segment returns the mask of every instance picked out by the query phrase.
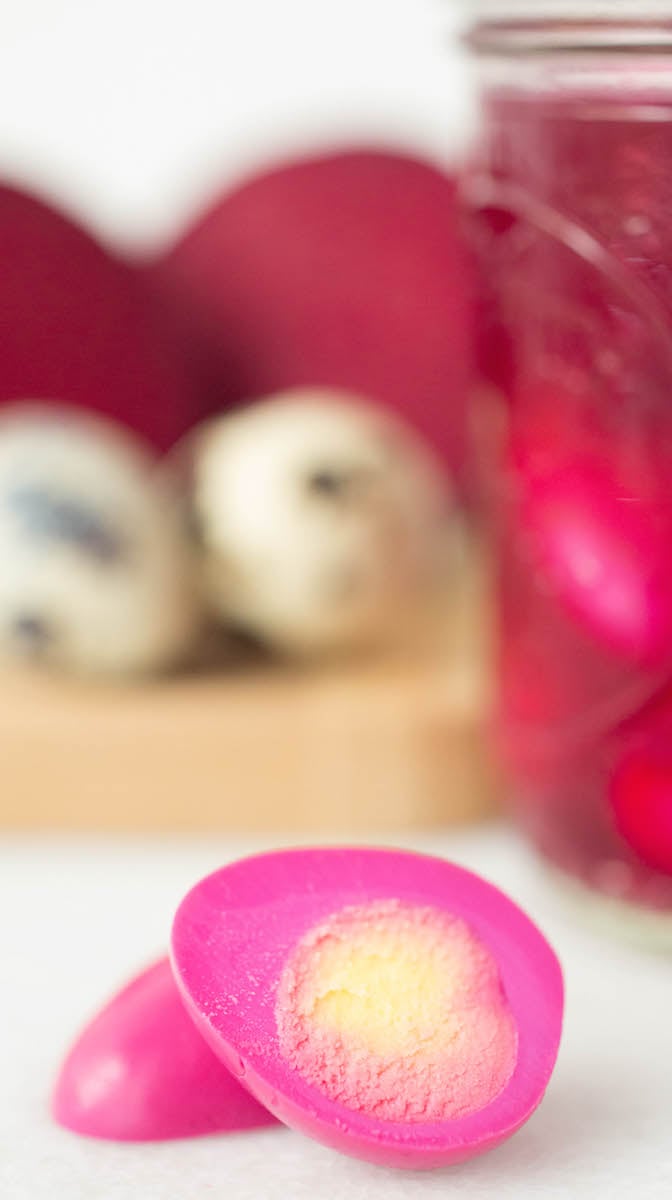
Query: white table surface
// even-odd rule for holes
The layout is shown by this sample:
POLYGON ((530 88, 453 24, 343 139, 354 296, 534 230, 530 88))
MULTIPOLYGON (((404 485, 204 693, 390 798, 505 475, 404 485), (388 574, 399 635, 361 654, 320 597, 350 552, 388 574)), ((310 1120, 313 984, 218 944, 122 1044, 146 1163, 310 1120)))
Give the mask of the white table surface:
POLYGON ((204 873, 242 853, 280 843, 279 839, 233 840, 5 838, 0 845, 0 1191, 3 1200, 243 1200, 420 1200, 459 1194, 460 1200, 655 1200, 672 1197, 672 962, 604 941, 570 921, 517 841, 507 831, 490 830, 412 839, 413 847, 442 853, 483 873, 523 903, 554 943, 565 967, 568 994, 565 1032, 558 1065, 544 1102, 525 1128, 500 1148, 466 1165, 428 1173, 397 1172, 350 1160, 284 1129, 152 1145, 116 1145, 83 1140, 51 1124, 46 1101, 59 1060, 82 1021, 128 976, 163 949, 173 909, 185 890, 204 873))

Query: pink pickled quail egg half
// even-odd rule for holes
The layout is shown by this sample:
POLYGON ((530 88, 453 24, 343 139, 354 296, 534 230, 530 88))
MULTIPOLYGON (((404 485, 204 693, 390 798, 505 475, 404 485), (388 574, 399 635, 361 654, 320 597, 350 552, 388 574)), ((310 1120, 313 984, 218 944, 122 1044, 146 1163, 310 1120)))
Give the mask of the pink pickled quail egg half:
POLYGON ((332 848, 287 850, 244 859, 209 875, 186 896, 176 915, 172 937, 172 959, 176 980, 191 1014, 211 1048, 260 1102, 287 1125, 351 1156, 390 1166, 425 1168, 461 1161, 497 1145, 522 1125, 541 1101, 554 1067, 560 1038, 563 1004, 562 972, 552 949, 530 919, 500 891, 468 871, 437 858, 392 850, 332 848))

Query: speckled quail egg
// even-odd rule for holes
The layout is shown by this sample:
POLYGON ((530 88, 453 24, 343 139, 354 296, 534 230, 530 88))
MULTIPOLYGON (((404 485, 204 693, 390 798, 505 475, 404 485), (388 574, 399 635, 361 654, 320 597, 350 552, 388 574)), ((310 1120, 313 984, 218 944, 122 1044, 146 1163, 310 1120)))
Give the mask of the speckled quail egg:
POLYGON ((203 425, 192 437, 189 466, 193 523, 200 546, 202 586, 209 606, 224 622, 252 633, 286 653, 311 654, 390 642, 434 583, 445 558, 446 529, 454 510, 447 475, 418 436, 390 414, 350 394, 324 389, 306 388, 279 394, 203 425))
POLYGON ((0 655, 4 658, 26 658, 78 673, 109 674, 155 671, 184 658, 198 625, 198 612, 190 556, 176 500, 152 455, 136 439, 108 421, 72 410, 28 404, 5 409, 0 416, 0 655))

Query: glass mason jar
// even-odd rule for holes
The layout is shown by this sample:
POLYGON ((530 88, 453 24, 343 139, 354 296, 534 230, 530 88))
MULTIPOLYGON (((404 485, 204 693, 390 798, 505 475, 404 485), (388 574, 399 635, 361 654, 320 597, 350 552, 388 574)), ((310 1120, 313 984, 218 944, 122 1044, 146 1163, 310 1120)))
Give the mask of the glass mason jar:
POLYGON ((479 394, 480 463, 498 555, 499 689, 496 738, 511 800, 529 837, 573 893, 600 913, 614 913, 622 926, 672 947, 672 4, 546 2, 475 5, 477 17, 467 36, 479 79, 480 130, 464 184, 482 285, 479 357, 482 384, 479 394))

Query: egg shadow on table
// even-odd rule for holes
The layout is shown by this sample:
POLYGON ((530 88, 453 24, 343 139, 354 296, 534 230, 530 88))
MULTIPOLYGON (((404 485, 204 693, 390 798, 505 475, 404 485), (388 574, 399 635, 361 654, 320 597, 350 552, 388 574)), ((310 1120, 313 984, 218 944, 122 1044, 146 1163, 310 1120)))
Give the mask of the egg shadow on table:
POLYGON ((445 1187, 459 1190, 461 1186, 480 1185, 478 1195, 497 1195, 504 1177, 508 1180, 509 1190, 517 1175, 527 1190, 536 1179, 540 1188, 551 1186, 556 1178, 563 1187, 567 1187, 567 1173, 575 1168, 584 1176, 590 1173, 592 1163, 598 1167, 608 1151, 620 1137, 632 1137, 636 1126, 647 1127, 647 1111, 629 1112, 622 1105, 623 1090, 614 1086, 613 1076, 600 1080, 596 1064, 588 1064, 584 1073, 563 1076, 553 1083, 540 1107, 525 1126, 500 1146, 467 1162, 431 1171, 395 1171, 362 1163, 358 1166, 369 1179, 389 1176, 391 1191, 396 1196, 401 1175, 409 1181, 409 1195, 435 1195, 445 1187))
POLYGON ((566 1186, 567 1172, 575 1166, 585 1175, 591 1164, 600 1164, 605 1154, 621 1136, 631 1138, 637 1124, 646 1130, 647 1111, 633 1112, 624 1107, 622 1097, 629 1084, 625 1079, 622 1088, 615 1087, 613 1075, 601 1078, 597 1064, 587 1064, 585 1071, 564 1074, 553 1082, 539 1109, 517 1133, 497 1148, 467 1162, 443 1170, 439 1173, 456 1188, 463 1182, 479 1180, 485 1187, 492 1186, 492 1195, 496 1194, 503 1175, 510 1180, 518 1174, 527 1188, 538 1177, 540 1187, 548 1187, 556 1176, 566 1186))

